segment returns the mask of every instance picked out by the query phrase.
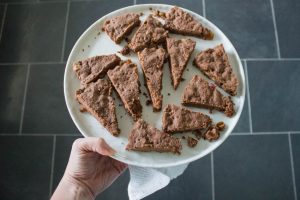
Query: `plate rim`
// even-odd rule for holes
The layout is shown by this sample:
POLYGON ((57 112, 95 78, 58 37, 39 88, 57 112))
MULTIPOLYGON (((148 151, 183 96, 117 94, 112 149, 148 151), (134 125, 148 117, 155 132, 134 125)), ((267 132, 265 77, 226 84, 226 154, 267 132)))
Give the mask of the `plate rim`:
MULTIPOLYGON (((187 164, 202 158, 213 152, 215 150, 231 135, 233 130, 240 119, 244 107, 246 96, 246 87, 247 89, 245 73, 240 56, 239 55, 231 41, 228 38, 221 29, 209 20, 201 15, 183 7, 176 6, 191 14, 198 17, 207 24, 217 29, 228 41, 231 44, 233 53, 236 55, 238 66, 239 71, 241 76, 239 81, 241 81, 243 86, 245 86, 241 89, 240 102, 240 107, 239 111, 235 114, 237 119, 228 131, 228 134, 224 136, 223 140, 218 144, 214 146, 208 151, 204 153, 193 156, 186 159, 177 161, 173 163, 151 163, 153 164, 147 163, 140 163, 137 161, 125 160, 121 158, 123 157, 116 154, 109 157, 111 157, 121 162, 131 165, 142 167, 162 168, 163 167, 172 167, 180 165, 187 164)), ((79 131, 80 131, 81 135, 85 137, 89 137, 85 133, 80 127, 72 113, 71 105, 69 103, 69 98, 67 94, 67 74, 68 66, 73 64, 70 59, 74 53, 74 52, 82 38, 84 38, 87 33, 96 26, 109 15, 112 15, 119 12, 129 9, 148 7, 164 7, 168 8, 173 7, 176 5, 162 4, 140 4, 128 6, 115 10, 104 15, 89 26, 78 38, 71 51, 69 54, 65 67, 64 74, 64 82, 63 80, 64 88, 64 97, 67 108, 73 122, 76 126, 79 131)))

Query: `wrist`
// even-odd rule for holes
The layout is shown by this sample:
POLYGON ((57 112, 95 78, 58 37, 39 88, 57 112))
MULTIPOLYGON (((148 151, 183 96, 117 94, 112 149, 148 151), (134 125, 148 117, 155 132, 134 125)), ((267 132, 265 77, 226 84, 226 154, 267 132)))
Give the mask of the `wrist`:
POLYGON ((89 188, 82 182, 66 174, 65 173, 52 197, 52 200, 60 199, 71 200, 94 200, 95 198, 95 196, 89 188))

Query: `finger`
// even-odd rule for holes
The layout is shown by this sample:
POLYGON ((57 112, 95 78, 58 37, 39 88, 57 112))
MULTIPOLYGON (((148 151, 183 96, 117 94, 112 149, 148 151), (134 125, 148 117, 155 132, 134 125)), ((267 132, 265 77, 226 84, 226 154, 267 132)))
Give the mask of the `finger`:
POLYGON ((114 154, 115 154, 115 150, 114 150, 106 143, 104 139, 100 138, 90 137, 86 137, 88 138, 82 138, 75 140, 74 144, 75 148, 79 149, 79 150, 96 152, 102 155, 105 155, 110 156, 114 154))

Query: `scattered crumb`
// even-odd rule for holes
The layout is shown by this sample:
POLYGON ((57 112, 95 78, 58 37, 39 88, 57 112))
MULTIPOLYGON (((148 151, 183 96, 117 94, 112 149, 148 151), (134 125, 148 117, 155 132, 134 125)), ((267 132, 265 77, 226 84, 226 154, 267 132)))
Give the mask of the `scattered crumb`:
POLYGON ((149 7, 149 10, 153 10, 152 7, 149 7))
POLYGON ((123 145, 126 143, 122 142, 120 143, 123 145))
POLYGON ((143 16, 145 14, 142 12, 141 11, 140 16, 143 16))
POLYGON ((188 67, 186 70, 187 71, 189 71, 188 67))
POLYGON ((125 56, 125 55, 129 55, 130 54, 130 50, 128 46, 127 45, 117 53, 120 53, 125 56))
POLYGON ((84 52, 84 49, 82 49, 82 52, 84 52))
POLYGON ((144 91, 143 94, 147 99, 148 97, 148 96, 144 91))
POLYGON ((216 127, 217 127, 219 131, 223 131, 225 128, 225 123, 221 121, 222 122, 218 122, 216 125, 216 127))
POLYGON ((187 140, 188 146, 192 148, 196 146, 198 142, 197 140, 189 136, 188 136, 187 140))
POLYGON ((127 43, 130 41, 128 37, 126 37, 125 40, 127 43))
POLYGON ((85 107, 81 106, 80 107, 80 112, 86 112, 87 110, 85 107))
POLYGON ((97 34, 99 37, 100 33, 100 32, 98 32, 97 34))
POLYGON ((90 48, 90 45, 88 45, 88 48, 90 48))
POLYGON ((152 104, 152 102, 149 98, 146 102, 147 107, 148 106, 152 104))
POLYGON ((166 13, 158 10, 154 10, 153 13, 153 15, 161 18, 166 18, 166 13))
POLYGON ((169 93, 166 95, 170 96, 172 94, 169 93))
MULTIPOLYGON (((103 26, 101 29, 104 33, 105 29, 103 26)), ((98 35, 98 34, 97 33, 97 35, 98 35)))
POLYGON ((113 100, 115 100, 115 97, 113 97, 113 100))
POLYGON ((123 116, 120 116, 120 118, 123 118, 123 116))
POLYGON ((95 36, 94 39, 97 39, 95 36))
POLYGON ((225 123, 223 122, 219 122, 215 125, 211 125, 203 134, 202 137, 207 140, 210 141, 216 140, 219 139, 220 135, 220 131, 223 131, 225 128, 225 123))
POLYGON ((124 104, 119 104, 119 108, 120 107, 124 104))
POLYGON ((186 139, 186 137, 184 136, 182 136, 182 139, 186 139))
POLYGON ((181 78, 181 82, 185 81, 186 79, 185 78, 181 78))

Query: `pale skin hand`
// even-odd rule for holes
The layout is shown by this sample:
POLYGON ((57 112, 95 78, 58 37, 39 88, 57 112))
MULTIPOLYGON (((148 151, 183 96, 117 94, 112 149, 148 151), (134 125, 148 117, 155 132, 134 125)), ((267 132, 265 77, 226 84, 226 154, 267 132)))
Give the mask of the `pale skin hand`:
POLYGON ((127 168, 127 165, 123 163, 113 159, 108 156, 112 155, 116 152, 112 148, 108 146, 106 142, 102 139, 96 138, 81 138, 76 140, 73 144, 71 153, 67 167, 64 175, 62 179, 54 193, 51 200, 62 200, 60 199, 69 200, 73 200, 77 199, 88 200, 95 199, 96 195, 100 193, 112 184, 117 177, 127 168))

